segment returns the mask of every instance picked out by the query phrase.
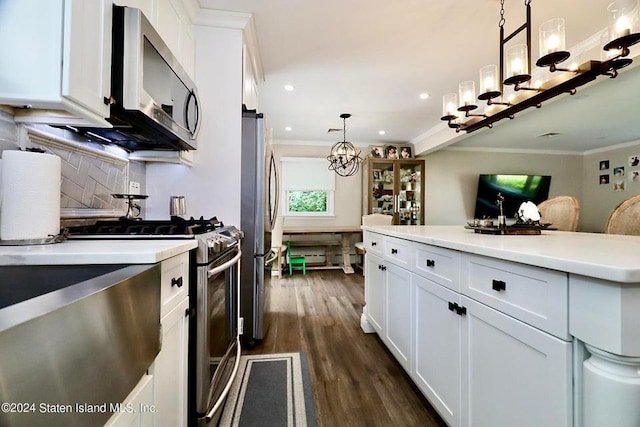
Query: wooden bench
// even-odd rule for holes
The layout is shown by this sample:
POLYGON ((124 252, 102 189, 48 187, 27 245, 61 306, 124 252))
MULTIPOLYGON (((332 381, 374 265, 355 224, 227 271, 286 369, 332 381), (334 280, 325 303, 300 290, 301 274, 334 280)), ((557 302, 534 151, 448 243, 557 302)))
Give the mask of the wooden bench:
MULTIPOLYGON (((335 248, 341 248, 343 242, 334 240, 321 241, 301 240, 290 240, 292 249, 299 248, 324 248, 324 254, 325 262, 322 264, 318 263, 308 262, 308 269, 319 269, 338 268, 342 268, 342 265, 337 265, 333 264, 332 259, 335 252, 335 248)), ((309 257, 308 253, 303 256, 309 257)))
MULTIPOLYGON (((287 235, 293 246, 303 246, 305 241, 313 243, 311 246, 316 246, 325 247, 325 255, 330 255, 331 253, 329 249, 337 245, 341 246, 342 257, 343 261, 341 267, 345 273, 350 274, 354 273, 350 260, 350 250, 351 246, 350 239, 352 234, 361 233, 361 227, 359 226, 334 226, 312 227, 285 227, 283 231, 283 235, 287 235), (293 235, 316 236, 328 236, 326 241, 306 240, 297 241, 289 238, 293 235), (334 243, 335 239, 330 236, 338 237, 340 239, 339 243, 334 243)), ((331 256, 325 256, 325 259, 331 262, 331 256)), ((328 268, 335 268, 331 263, 328 268)), ((326 262, 322 268, 327 268, 326 262)))

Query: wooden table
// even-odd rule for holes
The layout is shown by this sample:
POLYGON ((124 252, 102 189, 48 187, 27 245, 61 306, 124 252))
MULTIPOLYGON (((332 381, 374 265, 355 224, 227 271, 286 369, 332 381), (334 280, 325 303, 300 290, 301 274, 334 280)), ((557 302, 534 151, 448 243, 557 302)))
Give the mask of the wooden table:
MULTIPOLYGON (((350 258, 350 250, 351 246, 350 239, 352 234, 357 233, 361 233, 361 226, 340 226, 334 227, 330 226, 324 227, 310 227, 285 227, 283 230, 283 235, 339 235, 341 239, 341 248, 343 261, 342 266, 343 271, 347 274, 353 274, 354 270, 351 265, 350 258)), ((295 241, 291 243, 295 245, 295 241)), ((330 262, 328 259, 326 262, 330 262)))

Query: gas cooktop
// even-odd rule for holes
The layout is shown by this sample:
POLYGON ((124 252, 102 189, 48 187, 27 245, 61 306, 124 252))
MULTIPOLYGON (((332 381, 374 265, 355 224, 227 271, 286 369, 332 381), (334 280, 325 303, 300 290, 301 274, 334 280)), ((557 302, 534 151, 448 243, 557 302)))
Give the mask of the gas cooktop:
POLYGON ((225 226, 215 217, 206 220, 202 216, 198 219, 192 218, 187 219, 172 216, 170 220, 139 220, 122 218, 118 220, 99 220, 95 224, 68 228, 68 235, 69 239, 86 239, 111 238, 116 239, 127 238, 150 239, 156 238, 160 239, 175 238, 193 238, 198 235, 214 231, 225 226))

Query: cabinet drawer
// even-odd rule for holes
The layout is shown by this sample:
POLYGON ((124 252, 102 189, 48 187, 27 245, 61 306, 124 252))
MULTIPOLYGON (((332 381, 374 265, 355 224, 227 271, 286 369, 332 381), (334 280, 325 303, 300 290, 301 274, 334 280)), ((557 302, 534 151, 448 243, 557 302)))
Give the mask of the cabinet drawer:
POLYGON ((384 249, 384 259, 408 269, 410 268, 411 256, 411 242, 407 240, 385 236, 383 245, 384 249))
POLYGON ((566 273, 480 256, 464 254, 462 259, 461 282, 461 292, 470 297, 502 312, 564 340, 569 340, 568 329, 568 278, 566 273))
POLYGON ((161 317, 168 313, 183 299, 188 296, 189 268, 189 258, 188 253, 184 253, 168 259, 162 262, 161 269, 161 317))
POLYGON ((365 250, 368 252, 372 252, 381 255, 384 253, 383 244, 384 236, 382 235, 370 232, 364 232, 364 240, 365 250))
POLYGON ((460 288, 460 283, 459 279, 460 271, 460 253, 456 251, 429 245, 413 242, 413 272, 448 288, 459 292, 460 288))

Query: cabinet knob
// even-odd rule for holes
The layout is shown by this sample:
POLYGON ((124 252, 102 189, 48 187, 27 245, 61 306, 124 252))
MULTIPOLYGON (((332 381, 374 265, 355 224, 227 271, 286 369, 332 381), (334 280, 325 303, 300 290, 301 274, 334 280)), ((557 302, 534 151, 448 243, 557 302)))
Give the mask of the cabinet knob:
POLYGON ((387 267, 383 265, 381 265, 379 266, 380 270, 385 271, 386 271, 387 267))
POLYGON ((391 254, 397 254, 398 252, 398 250, 393 248, 391 250, 391 254))
POLYGON ((495 280, 496 279, 492 280, 492 289, 498 292, 507 290, 506 289, 506 284, 504 281, 496 280, 495 280))
POLYGON ((435 267, 435 260, 429 259, 427 259, 426 262, 426 266, 429 267, 435 267))
POLYGON ((183 286, 183 277, 181 276, 178 278, 172 278, 171 281, 171 287, 176 286, 179 288, 183 286))

